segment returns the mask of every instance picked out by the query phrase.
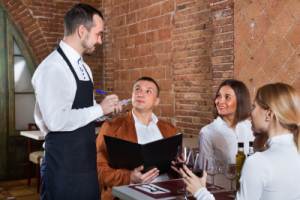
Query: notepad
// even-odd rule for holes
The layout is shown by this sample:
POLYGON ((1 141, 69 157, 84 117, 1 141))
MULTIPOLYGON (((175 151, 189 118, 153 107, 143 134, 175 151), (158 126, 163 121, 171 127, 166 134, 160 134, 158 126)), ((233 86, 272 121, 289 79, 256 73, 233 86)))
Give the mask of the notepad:
POLYGON ((171 161, 175 160, 176 155, 178 146, 182 145, 182 134, 178 134, 173 136, 154 141, 149 143, 143 144, 139 144, 124 140, 104 135, 104 139, 106 144, 110 162, 110 167, 117 169, 124 168, 130 170, 132 170, 144 164, 144 170, 141 172, 144 173, 154 168, 158 168, 161 174, 171 171, 171 161))

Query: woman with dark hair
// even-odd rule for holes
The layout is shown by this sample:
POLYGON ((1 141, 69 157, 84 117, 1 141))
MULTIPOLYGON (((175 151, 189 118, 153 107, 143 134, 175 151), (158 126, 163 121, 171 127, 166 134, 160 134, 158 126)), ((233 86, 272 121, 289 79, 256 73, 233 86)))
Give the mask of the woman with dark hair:
MULTIPOLYGON (((252 129, 256 134, 256 138, 267 138, 267 150, 256 153, 248 158, 246 160, 241 173, 242 175, 240 180, 241 186, 236 196, 236 200, 296 200, 300 199, 299 181, 300 177, 300 139, 299 135, 300 131, 300 113, 299 109, 300 105, 300 94, 296 89, 289 85, 282 83, 276 83, 263 86, 257 92, 251 113, 252 123, 252 129)), ((203 178, 199 178, 194 174, 184 165, 185 172, 180 168, 181 174, 185 178, 183 179, 187 186, 187 190, 198 200, 212 200, 216 199, 205 189, 207 174, 204 172, 203 178)))
POLYGON ((215 119, 212 123, 202 128, 200 132, 198 141, 200 146, 199 151, 209 156, 215 156, 219 160, 222 165, 225 165, 229 158, 233 162, 235 162, 235 158, 237 151, 237 142, 243 142, 245 154, 247 154, 249 150, 249 141, 253 141, 254 139, 253 133, 251 129, 251 123, 248 119, 251 108, 250 97, 249 92, 245 84, 240 81, 231 79, 223 82, 219 87, 216 93, 214 104, 215 106, 213 111, 215 119))

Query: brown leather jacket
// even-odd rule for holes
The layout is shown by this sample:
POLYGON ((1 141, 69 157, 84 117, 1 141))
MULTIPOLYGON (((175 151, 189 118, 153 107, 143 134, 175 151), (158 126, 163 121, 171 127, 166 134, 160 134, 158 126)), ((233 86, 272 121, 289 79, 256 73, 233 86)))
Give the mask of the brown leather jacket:
MULTIPOLYGON (((113 120, 105 122, 102 126, 99 134, 96 141, 97 151, 97 160, 98 176, 99 184, 104 186, 102 191, 101 198, 103 200, 110 200, 119 199, 112 195, 112 187, 117 186, 126 185, 130 185, 131 171, 124 169, 114 169, 109 166, 109 159, 106 146, 103 135, 106 135, 137 143, 138 143, 134 120, 132 113, 132 111, 126 115, 121 116, 113 120)), ((175 126, 161 120, 158 120, 157 125, 163 137, 163 138, 172 136, 177 134, 177 130, 175 126)), ((170 174, 171 178, 175 176, 170 174)))

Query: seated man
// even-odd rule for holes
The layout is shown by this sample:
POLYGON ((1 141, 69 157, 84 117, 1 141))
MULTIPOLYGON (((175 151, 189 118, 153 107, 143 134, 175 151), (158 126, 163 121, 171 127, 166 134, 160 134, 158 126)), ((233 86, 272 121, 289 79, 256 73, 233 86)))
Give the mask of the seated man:
POLYGON ((137 143, 142 144, 168 137, 172 136, 177 134, 177 129, 172 125, 157 118, 152 112, 155 106, 159 105, 159 86, 152 78, 146 77, 142 77, 135 82, 132 95, 132 104, 133 108, 132 111, 127 114, 110 121, 105 122, 102 127, 96 142, 97 150, 97 163, 99 184, 104 186, 102 192, 101 199, 110 200, 117 199, 112 194, 112 187, 131 184, 161 181, 169 180, 171 174, 163 174, 159 176, 159 171, 156 167, 144 174, 141 173, 143 166, 138 167, 131 171, 124 169, 114 169, 109 166, 109 159, 106 146, 103 135, 106 135, 137 143))

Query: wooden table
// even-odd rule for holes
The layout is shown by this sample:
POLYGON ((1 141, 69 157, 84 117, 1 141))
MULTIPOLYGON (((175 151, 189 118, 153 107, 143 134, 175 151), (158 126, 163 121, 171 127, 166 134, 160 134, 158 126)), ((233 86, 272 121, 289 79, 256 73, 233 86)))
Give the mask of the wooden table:
MULTIPOLYGON (((172 180, 161 182, 159 182, 151 183, 162 188, 166 189, 170 191, 170 193, 154 194, 149 193, 138 188, 143 185, 148 185, 146 184, 139 184, 123 186, 113 187, 112 190, 112 194, 117 197, 123 200, 142 200, 140 199, 147 200, 173 200, 182 195, 176 191, 182 188, 183 188, 184 184, 182 180, 180 179, 174 179, 176 180, 172 180)), ((225 193, 226 189, 220 189, 222 190, 212 192, 216 200, 232 200, 235 198, 228 197, 228 193, 225 193)), ((197 200, 191 195, 192 194, 188 195, 188 199, 193 200, 197 200)), ((211 184, 207 183, 208 187, 211 184)))
MULTIPOLYGON (((20 135, 30 138, 37 140, 45 140, 45 136, 44 135, 40 130, 37 130, 33 131, 22 131, 21 130, 20 135)), ((95 134, 98 134, 100 131, 101 127, 96 127, 95 130, 95 134)))

